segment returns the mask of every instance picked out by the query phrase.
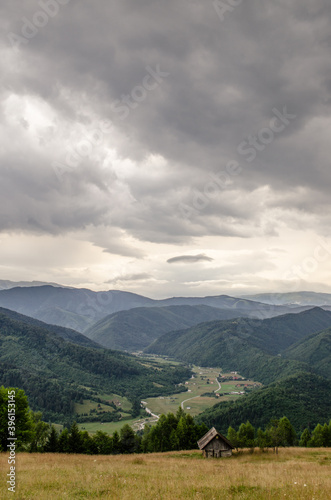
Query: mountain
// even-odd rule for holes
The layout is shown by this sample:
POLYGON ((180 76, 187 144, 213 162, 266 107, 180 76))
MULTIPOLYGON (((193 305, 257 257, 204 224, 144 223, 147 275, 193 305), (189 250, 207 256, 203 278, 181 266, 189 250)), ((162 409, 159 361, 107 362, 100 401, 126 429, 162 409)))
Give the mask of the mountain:
POLYGON ((18 287, 32 287, 48 285, 56 287, 65 288, 70 288, 72 287, 68 287, 54 283, 35 281, 30 282, 26 281, 12 282, 14 281, 6 280, 0 280, 0 290, 3 289, 8 289, 18 287))
POLYGON ((135 351, 142 350, 163 334, 175 330, 187 328, 202 322, 218 319, 226 319, 235 318, 241 316, 246 318, 249 312, 238 309, 222 309, 201 305, 191 306, 184 305, 180 306, 155 307, 143 308, 136 308, 125 311, 121 311, 108 316, 97 322, 83 333, 91 339, 108 348, 122 350, 135 351))
POLYGON ((293 345, 282 354, 287 358, 294 359, 308 364, 314 368, 316 372, 325 377, 331 379, 331 328, 315 334, 313 334, 305 338, 301 341, 293 345))
POLYGON ((61 288, 47 285, 39 287, 14 288, 0 291, 0 306, 35 318, 50 324, 55 324, 74 329, 82 333, 89 325, 109 314, 119 310, 148 305, 153 302, 151 299, 127 292, 116 291, 100 292, 95 292, 85 289, 61 288))
POLYGON ((11 310, 5 309, 0 307, 0 315, 4 315, 13 320, 40 328, 56 335, 68 341, 78 345, 100 349, 103 347, 84 335, 74 330, 59 326, 55 325, 51 325, 38 320, 34 318, 23 315, 11 310))
POLYGON ((252 377, 264 383, 270 383, 276 380, 281 376, 285 376, 299 370, 309 370, 310 368, 300 361, 287 359, 277 355, 299 340, 314 332, 320 331, 331 325, 331 313, 318 307, 298 314, 290 314, 265 320, 241 319, 203 323, 188 329, 167 333, 163 335, 147 348, 144 352, 170 356, 180 360, 205 366, 221 366, 223 370, 235 370, 248 377, 252 377))
MULTIPOLYGON (((119 311, 140 307, 160 307, 181 305, 192 306, 202 305, 224 309, 232 310, 238 315, 254 316, 262 319, 287 313, 291 311, 289 307, 264 304, 248 300, 235 298, 223 295, 212 297, 177 297, 160 300, 155 300, 128 292, 114 290, 99 292, 89 290, 46 285, 44 286, 20 287, 0 290, 0 306, 35 318, 50 324, 55 324, 83 332, 93 324, 106 316, 119 311)), ((299 308, 292 312, 299 312, 303 309, 299 308)))
POLYGON ((292 307, 299 306, 307 305, 314 306, 322 306, 327 305, 331 306, 331 294, 327 293, 318 293, 306 291, 299 292, 279 293, 265 293, 253 295, 243 296, 244 299, 248 299, 261 302, 267 304, 281 305, 294 306, 292 307))
POLYGON ((313 374, 305 373, 299 373, 289 377, 273 383, 268 386, 256 390, 234 402, 221 402, 206 410, 195 418, 200 423, 204 422, 209 427, 215 426, 221 433, 226 433, 229 426, 236 428, 243 422, 249 420, 254 427, 265 427, 272 418, 279 418, 287 416, 297 432, 307 428, 313 429, 317 424, 329 421, 331 412, 331 381, 313 374))
POLYGON ((46 329, 13 319, 3 311, 0 315, 0 385, 24 388, 33 410, 41 410, 45 419, 63 423, 63 419, 73 415, 74 403, 83 399, 97 400, 98 394, 118 394, 126 397, 134 404, 143 397, 163 395, 181 391, 184 387, 176 388, 175 384, 182 382, 192 373, 186 367, 170 365, 154 366, 152 362, 140 361, 132 356, 114 351, 80 346, 67 341, 46 329))

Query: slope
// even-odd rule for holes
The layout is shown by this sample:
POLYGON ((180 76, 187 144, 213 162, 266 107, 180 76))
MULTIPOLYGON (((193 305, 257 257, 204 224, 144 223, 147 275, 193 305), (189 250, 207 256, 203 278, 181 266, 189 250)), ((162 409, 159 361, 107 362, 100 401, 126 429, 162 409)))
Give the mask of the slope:
POLYGON ((224 310, 203 305, 191 306, 181 306, 154 307, 144 308, 135 308, 128 311, 121 311, 108 316, 99 321, 84 332, 85 335, 91 339, 108 348, 133 351, 142 350, 163 334, 174 330, 186 328, 196 325, 202 322, 218 319, 226 319, 235 318, 240 316, 247 317, 247 311, 235 310, 230 309, 224 310))
POLYGON ((0 384, 19 387, 26 391, 32 408, 43 412, 44 418, 62 423, 64 417, 72 415, 75 401, 94 398, 99 391, 108 394, 114 393, 125 396, 135 403, 140 397, 163 395, 183 390, 174 386, 189 376, 190 372, 187 368, 178 366, 147 366, 134 357, 113 351, 79 346, 65 340, 43 328, 17 321, 2 313, 0 317, 0 384))
POLYGON ((249 421, 256 427, 263 427, 273 418, 279 418, 287 416, 297 431, 301 431, 307 427, 313 429, 317 423, 329 422, 331 412, 331 382, 314 374, 304 373, 299 373, 257 390, 245 396, 235 402, 218 403, 211 408, 206 410, 196 418, 199 423, 203 422, 209 427, 214 426, 221 432, 225 433, 230 425, 236 428, 243 422, 249 421))
POLYGON ((87 347, 97 348, 101 348, 101 346, 84 335, 74 330, 59 326, 55 325, 51 325, 38 320, 34 318, 17 313, 17 312, 6 309, 0 307, 0 314, 5 315, 13 320, 22 322, 26 324, 38 327, 48 331, 49 332, 57 335, 65 340, 69 341, 73 343, 87 347))
POLYGON ((284 359, 279 356, 273 356, 314 331, 319 331, 331 325, 331 316, 330 312, 317 308, 298 314, 290 314, 275 318, 263 320, 241 319, 203 323, 189 329, 172 332, 163 335, 147 348, 144 352, 170 356, 188 362, 206 366, 221 366, 223 370, 238 370, 245 376, 254 378, 264 383, 271 383, 281 376, 288 375, 300 369, 309 370, 309 367, 295 360, 284 359))
POLYGON ((286 358, 293 359, 307 363, 314 368, 316 372, 325 377, 331 379, 331 328, 305 338, 300 342, 295 344, 286 350, 283 354, 286 358))

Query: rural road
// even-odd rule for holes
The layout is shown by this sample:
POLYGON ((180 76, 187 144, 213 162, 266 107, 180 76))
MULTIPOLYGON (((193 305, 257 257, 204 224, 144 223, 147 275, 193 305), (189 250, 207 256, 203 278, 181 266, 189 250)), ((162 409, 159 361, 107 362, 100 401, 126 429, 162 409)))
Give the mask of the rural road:
MULTIPOLYGON (((185 403, 190 400, 200 397, 200 395, 196 396, 191 398, 189 398, 185 400, 181 403, 181 408, 184 409, 184 403, 185 403)), ((217 379, 217 378, 215 379, 219 387, 213 392, 216 393, 221 389, 221 385, 217 379)))

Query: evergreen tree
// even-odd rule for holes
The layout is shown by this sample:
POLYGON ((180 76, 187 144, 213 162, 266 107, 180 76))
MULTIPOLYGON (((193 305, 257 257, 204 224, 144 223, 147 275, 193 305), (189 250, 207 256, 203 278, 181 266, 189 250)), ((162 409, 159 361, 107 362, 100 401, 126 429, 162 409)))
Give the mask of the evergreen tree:
POLYGON ((99 430, 99 432, 98 430, 93 438, 94 443, 96 447, 98 455, 99 454, 106 455, 114 453, 113 452, 113 439, 106 433, 99 430))
POLYGON ((57 452, 58 450, 58 434, 54 426, 51 426, 51 429, 49 434, 44 448, 45 452, 57 452))
POLYGON ((113 433, 112 440, 113 453, 116 454, 122 453, 121 452, 121 446, 120 439, 119 435, 117 431, 116 431, 113 433))
POLYGON ((302 433, 300 438, 299 445, 301 447, 307 447, 309 442, 311 438, 311 434, 308 428, 306 428, 302 433))
POLYGON ((139 437, 135 434, 132 428, 127 424, 126 424, 121 428, 120 433, 120 446, 121 452, 126 454, 128 453, 132 453, 139 452, 140 450, 140 441, 139 437))
POLYGON ((70 452, 68 440, 69 438, 69 433, 68 428, 64 428, 60 434, 58 441, 58 451, 61 453, 68 453, 70 452))
POLYGON ((74 422, 70 428, 68 439, 68 443, 69 453, 83 453, 84 449, 84 446, 82 434, 79 430, 78 426, 76 422, 74 422))
POLYGON ((296 433, 288 418, 284 416, 279 421, 278 426, 278 430, 280 441, 280 445, 285 447, 288 446, 293 446, 297 443, 297 438, 296 433))
POLYGON ((324 436, 323 427, 321 424, 317 424, 312 433, 310 441, 308 442, 308 446, 311 447, 322 447, 324 442, 324 436))

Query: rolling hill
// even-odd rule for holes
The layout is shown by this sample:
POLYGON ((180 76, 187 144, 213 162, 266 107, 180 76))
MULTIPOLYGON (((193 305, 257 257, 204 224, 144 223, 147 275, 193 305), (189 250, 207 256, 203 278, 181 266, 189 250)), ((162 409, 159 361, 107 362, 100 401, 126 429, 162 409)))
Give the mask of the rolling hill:
POLYGON ((228 319, 240 317, 247 317, 248 313, 239 309, 222 309, 201 305, 191 306, 183 305, 181 306, 153 307, 145 308, 135 308, 128 311, 121 311, 105 317, 84 332, 85 335, 91 339, 108 348, 122 350, 135 351, 142 350, 163 334, 175 330, 187 328, 200 323, 217 319, 228 319))
POLYGON ((313 334, 305 338, 301 341, 293 345, 282 354, 287 358, 294 359, 308 364, 314 368, 316 372, 325 377, 331 379, 331 328, 315 334, 313 334))
POLYGON ((184 361, 206 366, 221 366, 223 370, 236 370, 248 377, 252 377, 264 383, 270 383, 283 376, 289 375, 295 371, 302 370, 311 370, 307 365, 299 361, 276 356, 299 340, 314 332, 322 330, 331 325, 331 313, 318 307, 298 314, 289 314, 279 317, 263 320, 241 319, 203 323, 189 329, 172 332, 163 335, 147 348, 144 352, 170 356, 184 361))
POLYGON ((9 318, 13 320, 40 328, 58 336, 68 341, 78 345, 100 349, 103 347, 84 335, 74 330, 59 326, 55 325, 51 325, 38 320, 34 318, 17 313, 17 312, 6 309, 0 307, 0 315, 4 315, 9 318))
POLYGON ((76 345, 64 339, 44 328, 16 320, 2 311, 0 315, 0 385, 24 388, 33 410, 41 410, 45 419, 49 419, 63 423, 63 418, 73 416, 74 403, 82 399, 95 399, 98 393, 110 394, 115 393, 126 397, 135 404, 141 397, 162 395, 184 390, 174 386, 190 376, 190 371, 185 367, 169 365, 163 367, 144 363, 129 355, 119 352, 76 345))
POLYGON ((195 418, 199 423, 203 422, 209 427, 214 426, 221 432, 226 433, 229 426, 237 428, 243 422, 249 420, 255 428, 267 425, 271 418, 279 418, 287 416, 297 431, 301 431, 306 427, 313 429, 317 423, 329 422, 331 411, 331 382, 314 374, 306 373, 299 373, 278 381, 244 396, 236 402, 226 402, 218 403, 195 418))

